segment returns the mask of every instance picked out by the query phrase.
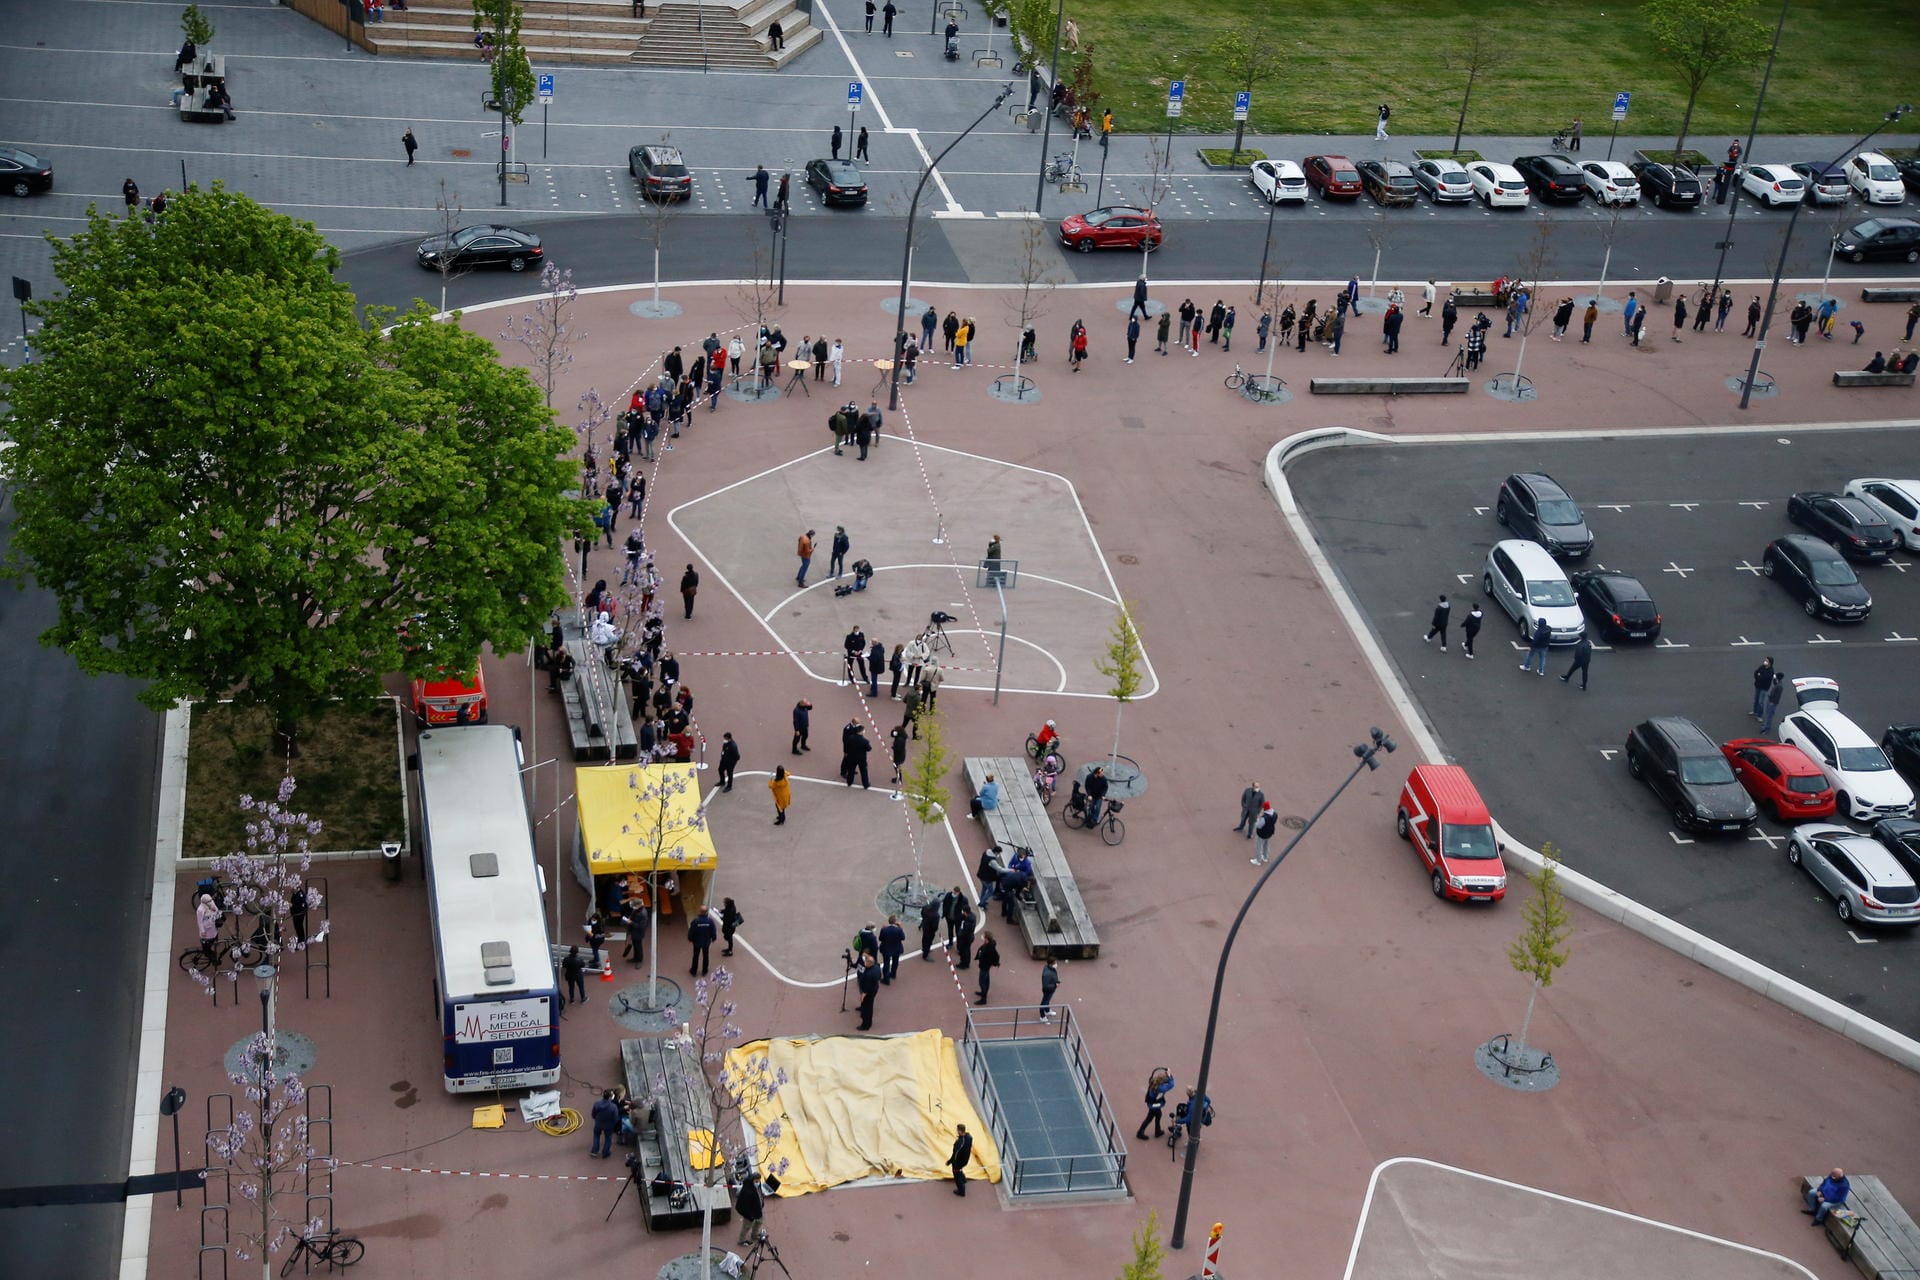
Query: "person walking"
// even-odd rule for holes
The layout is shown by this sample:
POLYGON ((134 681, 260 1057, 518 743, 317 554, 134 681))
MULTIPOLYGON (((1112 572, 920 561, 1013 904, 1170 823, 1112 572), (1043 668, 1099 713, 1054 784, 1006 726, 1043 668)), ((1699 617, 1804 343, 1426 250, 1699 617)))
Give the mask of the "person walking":
POLYGON ((723 792, 730 792, 733 788, 734 775, 741 757, 737 743, 730 732, 723 732, 723 740, 718 763, 718 781, 723 792))
POLYGON ((1599 311, 1596 300, 1590 300, 1588 305, 1583 315, 1583 332, 1581 340, 1582 345, 1590 343, 1592 330, 1599 316, 1599 311))
POLYGON ((1168 354, 1168 343, 1170 335, 1172 314, 1163 310, 1158 320, 1156 340, 1156 352, 1164 356, 1168 354))
POLYGON ((979 971, 976 1005, 985 1005, 989 997, 991 985, 991 971, 1001 963, 996 940, 992 931, 988 930, 981 934, 982 941, 975 958, 975 965, 979 971))
POLYGON ((1772 685, 1776 669, 1774 660, 1770 655, 1763 658, 1752 674, 1753 696, 1751 714, 1754 719, 1759 720, 1763 719, 1765 712, 1765 699, 1772 685))
POLYGON ((1042 996, 1039 1014, 1040 1021, 1051 1021, 1051 1003, 1060 983, 1060 976, 1055 959, 1049 949, 1040 974, 1040 985, 1042 996))
POLYGON ((724 945, 722 952, 723 957, 732 956, 734 952, 734 941, 737 931, 744 922, 744 916, 739 910, 733 898, 727 896, 723 901, 720 914, 720 930, 724 945))
POLYGON ((1129 318, 1139 317, 1150 318, 1149 299, 1149 284, 1146 276, 1143 274, 1137 277, 1134 287, 1131 307, 1129 311, 1129 318))
POLYGON ((1571 677, 1576 671, 1581 675, 1582 683, 1580 687, 1582 691, 1587 691, 1593 645, 1590 637, 1584 630, 1575 645, 1571 666, 1561 678, 1563 683, 1570 683, 1571 677))
POLYGON ((931 951, 942 924, 941 906, 939 898, 931 898, 921 907, 919 916, 920 938, 920 956, 923 962, 931 962, 931 951))
POLYGON ((1464 654, 1469 659, 1473 659, 1475 655, 1473 649, 1474 641, 1483 624, 1484 614, 1478 602, 1475 602, 1463 622, 1462 629, 1464 654))
POLYGON ((718 927, 710 909, 703 909, 695 915, 688 928, 688 939, 692 946, 692 963, 689 970, 690 975, 705 975, 709 970, 711 945, 718 936, 718 927))
POLYGON ((590 1111, 592 1126, 590 1157, 611 1158, 614 1141, 619 1129, 621 1113, 613 1089, 607 1089, 593 1105, 590 1111))
POLYGON ((418 145, 412 130, 409 126, 403 133, 402 143, 406 156, 406 167, 412 167, 415 162, 415 155, 418 145))
POLYGON ((877 6, 873 0, 865 0, 865 23, 864 28, 865 34, 872 35, 877 6))
POLYGON ((1072 372, 1079 372, 1087 357, 1088 349, 1088 342, 1087 333, 1084 326, 1076 326, 1076 331, 1073 339, 1072 352, 1072 372))
POLYGON ((1525 659, 1519 668, 1524 671, 1534 670, 1542 677, 1546 675, 1545 667, 1551 640, 1551 628, 1545 617, 1536 620, 1529 639, 1529 648, 1525 659))
POLYGON ((805 580, 814 552, 814 530, 810 529, 797 539, 796 554, 799 561, 799 567, 795 580, 797 587, 805 588, 805 580))
POLYGON ((1240 819, 1233 831, 1237 834, 1244 833, 1247 839, 1251 839, 1265 798, 1263 789, 1258 782, 1250 782, 1243 790, 1240 800, 1240 819))
MULTIPOLYGON (((1442 335, 1440 341, 1440 345, 1450 345, 1451 334, 1457 322, 1458 314, 1457 307, 1450 294, 1443 306, 1441 315, 1442 321, 1442 335)), ((1304 336, 1301 349, 1304 350, 1304 336)))
POLYGON ((1156 1068, 1150 1075, 1146 1088, 1144 1102, 1148 1110, 1135 1135, 1138 1141, 1147 1141, 1146 1129, 1150 1122, 1153 1126, 1155 1139, 1162 1137, 1162 1117, 1165 1107, 1166 1096, 1174 1086, 1173 1077, 1163 1068, 1156 1068))
POLYGON ((869 162, 869 129, 865 126, 861 126, 856 138, 855 149, 855 159, 862 162, 869 162))
POLYGON ((775 826, 785 824, 788 809, 791 803, 791 782, 784 765, 777 766, 773 777, 769 780, 768 784, 776 812, 775 826))
POLYGON ((1430 622, 1430 626, 1423 639, 1423 643, 1430 643, 1437 634, 1440 640, 1440 651, 1447 652, 1447 632, 1451 606, 1447 596, 1443 592, 1438 597, 1430 622))
POLYGON ((1765 696, 1765 712, 1762 719, 1760 733, 1765 734, 1771 733, 1778 715, 1780 703, 1784 693, 1785 677, 1783 673, 1775 673, 1765 696))
POLYGON ((875 1003, 882 980, 879 968, 873 956, 863 953, 859 958, 856 976, 856 984, 861 996, 857 1008, 860 1018, 857 1029, 861 1031, 871 1030, 875 1003))
POLYGON ((567 956, 563 959, 561 967, 568 1000, 575 1003, 584 1003, 587 999, 584 977, 585 962, 579 953, 579 945, 570 945, 567 956))
POLYGON ((1553 327, 1552 340, 1558 342, 1562 340, 1571 321, 1575 305, 1572 297, 1562 298, 1557 306, 1553 318, 1553 327))
POLYGON ((752 180, 754 187, 754 195, 750 206, 768 207, 768 196, 770 180, 770 175, 763 165, 757 165, 752 180))
POLYGON ((833 126, 830 141, 831 158, 838 160, 844 140, 843 130, 837 124, 833 126))
POLYGON ((880 980, 883 984, 889 984, 897 974, 898 964, 904 952, 906 933, 896 915, 889 914, 886 925, 878 931, 879 952, 881 965, 880 980))
POLYGON ((1424 319, 1430 317, 1437 294, 1437 287, 1434 280, 1430 279, 1423 285, 1422 292, 1423 306, 1417 314, 1424 319))
MULTIPOLYGON (((136 182, 129 176, 123 183, 122 191, 127 210, 127 214, 130 218, 137 213, 140 202, 140 192, 136 182)), ((1911 338, 1911 324, 1908 331, 1911 338)))
POLYGON ((700 581, 699 574, 689 562, 685 568, 679 586, 684 605, 684 618, 689 620, 693 617, 695 601, 700 581))
POLYGON ((810 716, 812 705, 809 700, 803 698, 796 702, 792 712, 792 739, 791 754, 798 755, 811 749, 808 740, 810 728, 810 716))
POLYGON ((973 1143, 965 1125, 956 1125, 956 1135, 947 1162, 952 1171, 954 1186, 953 1194, 962 1197, 966 1195, 966 1168, 971 1158, 973 1143))
POLYGON ((1137 317, 1130 316, 1127 322, 1126 334, 1127 354, 1122 363, 1129 364, 1134 362, 1137 344, 1140 334, 1140 323, 1137 317))
POLYGON ((1388 104, 1382 103, 1378 108, 1376 125, 1375 140, 1386 140, 1389 136, 1387 128, 1391 112, 1388 104))
POLYGON ((836 579, 843 575, 845 557, 850 549, 850 540, 843 526, 836 525, 830 544, 830 578, 836 579))
POLYGON ((882 9, 883 23, 883 36, 891 38, 893 34, 893 23, 898 10, 893 0, 887 0, 882 9))
POLYGON ((1256 841, 1256 855, 1250 859, 1250 865, 1263 866, 1269 861, 1269 843, 1277 828, 1278 815, 1272 808, 1271 802, 1263 801, 1260 813, 1253 831, 1256 841))

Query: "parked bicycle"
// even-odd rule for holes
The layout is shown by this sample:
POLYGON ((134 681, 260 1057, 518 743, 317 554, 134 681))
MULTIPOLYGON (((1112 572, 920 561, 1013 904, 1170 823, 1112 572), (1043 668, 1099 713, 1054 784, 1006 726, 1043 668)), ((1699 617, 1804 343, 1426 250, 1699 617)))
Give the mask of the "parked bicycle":
POLYGON ((331 1231, 319 1236, 301 1236, 279 1272, 282 1277, 288 1276, 302 1259, 307 1259, 309 1268, 317 1263, 333 1269, 343 1270, 361 1260, 365 1252, 364 1244, 357 1238, 342 1235, 337 1231, 331 1231))
POLYGON ((1076 782, 1063 813, 1067 825, 1084 829, 1091 825, 1099 830, 1104 842, 1110 846, 1117 846, 1125 839, 1125 825, 1118 815, 1125 803, 1117 800, 1108 800, 1103 804, 1099 819, 1093 824, 1087 823, 1087 809, 1084 793, 1076 782))
POLYGON ((266 951, 260 940, 260 931, 256 929, 253 936, 245 938, 234 935, 225 935, 214 940, 210 947, 195 946, 182 952, 178 958, 178 967, 184 972, 197 971, 203 973, 218 967, 223 959, 231 962, 231 967, 238 969, 252 969, 265 959, 266 951))
POLYGON ((1053 183, 1074 182, 1080 181, 1078 168, 1072 153, 1060 153, 1053 158, 1045 173, 1045 180, 1053 183))
POLYGON ((1284 385, 1284 380, 1277 377, 1272 378, 1273 386, 1268 386, 1266 375, 1251 375, 1244 373, 1242 367, 1236 364, 1232 373, 1223 381, 1227 389, 1242 392, 1247 398, 1262 401, 1271 401, 1279 399, 1279 388, 1284 385))

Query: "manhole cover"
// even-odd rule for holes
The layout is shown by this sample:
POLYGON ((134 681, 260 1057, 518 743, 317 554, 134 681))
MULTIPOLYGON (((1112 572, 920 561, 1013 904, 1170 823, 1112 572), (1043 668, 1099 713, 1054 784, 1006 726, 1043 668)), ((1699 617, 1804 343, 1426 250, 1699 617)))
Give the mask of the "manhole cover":
MULTIPOLYGON (((277 1080, 292 1076, 308 1076, 317 1061, 317 1051, 312 1039, 300 1033, 282 1029, 277 1031, 272 1073, 277 1080)), ((256 1075, 259 1061, 249 1056, 254 1037, 250 1036, 235 1043, 225 1053, 224 1064, 228 1077, 256 1075)))
POLYGON ((1287 815, 1280 820, 1280 825, 1292 830, 1303 830, 1307 824, 1306 819, 1297 815, 1287 815))
POLYGON ((1122 554, 1117 557, 1118 562, 1124 565, 1136 565, 1140 562, 1137 556, 1130 554, 1122 554))

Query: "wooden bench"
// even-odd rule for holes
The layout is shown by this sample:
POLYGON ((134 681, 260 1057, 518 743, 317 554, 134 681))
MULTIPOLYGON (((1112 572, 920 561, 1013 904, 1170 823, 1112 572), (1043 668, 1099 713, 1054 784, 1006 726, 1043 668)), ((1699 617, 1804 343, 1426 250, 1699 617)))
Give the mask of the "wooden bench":
MULTIPOLYGON (((1868 1280, 1905 1280, 1920 1273, 1920 1229, 1888 1191, 1881 1179, 1870 1175, 1851 1175, 1848 1202, 1844 1209, 1832 1212, 1824 1222, 1825 1233, 1844 1258, 1849 1258, 1868 1280)), ((1823 1179, 1817 1175, 1800 1179, 1802 1201, 1808 1191, 1816 1190, 1823 1179)))
POLYGON ((623 1072, 630 1097, 635 1100, 639 1202, 648 1231, 699 1228, 705 1206, 711 1201, 713 1223, 723 1223, 731 1219, 731 1192, 723 1176, 712 1187, 703 1184, 713 1171, 693 1169, 689 1136, 691 1130, 713 1131, 715 1124, 711 1100, 697 1051, 689 1045, 657 1036, 620 1041, 623 1072), (651 1183, 662 1174, 674 1185, 672 1191, 656 1195, 651 1183))
POLYGON ((224 123, 226 119, 224 108, 208 103, 209 89, 205 87, 197 87, 182 96, 179 102, 179 112, 183 120, 194 122, 224 123))
POLYGON ((628 699, 615 671, 607 666, 597 647, 587 640, 578 616, 570 614, 561 616, 562 639, 574 663, 574 675, 561 685, 574 759, 636 759, 639 749, 628 699), (611 718, 611 729, 601 723, 602 718, 611 718))
POLYGON ((182 82, 190 89, 206 88, 216 84, 223 84, 226 77, 224 55, 204 54, 182 69, 182 82))
POLYGON ((1863 301, 1872 302, 1911 302, 1920 301, 1920 286, 1891 286, 1887 287, 1863 287, 1861 293, 1863 301))
POLYGON ((1310 380, 1310 393, 1317 395, 1392 395, 1415 394, 1466 394, 1471 384, 1471 379, 1459 377, 1315 377, 1310 380))
POLYGON ((1455 288, 1448 295, 1448 299, 1458 308, 1477 308, 1498 307, 1503 305, 1495 293, 1485 290, 1469 290, 1455 288))
POLYGON ((1833 375, 1833 385, 1844 387, 1913 387, 1916 382, 1916 375, 1911 373, 1889 372, 1872 373, 1861 370, 1851 371, 1836 371, 1833 375))
POLYGON ((1034 900, 1020 902, 1019 917, 1030 955, 1037 958, 1047 953, 1066 958, 1091 958, 1099 954, 1099 938, 1057 836, 1048 810, 1042 805, 1032 781, 1030 762, 1023 757, 967 757, 964 770, 975 796, 991 773, 1001 785, 998 807, 982 814, 982 820, 995 841, 1003 846, 1003 862, 1010 861, 1016 847, 1032 850, 1034 900))

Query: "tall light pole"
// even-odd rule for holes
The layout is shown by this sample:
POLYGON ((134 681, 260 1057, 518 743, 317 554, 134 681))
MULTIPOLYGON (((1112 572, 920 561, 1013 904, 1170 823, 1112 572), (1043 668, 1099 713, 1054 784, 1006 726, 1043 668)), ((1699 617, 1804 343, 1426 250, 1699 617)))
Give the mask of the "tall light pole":
MULTIPOLYGON (((1051 99, 1043 123, 1041 152, 1038 168, 1038 178, 1034 203, 1034 213, 1039 214, 1042 208, 1048 165, 1048 151, 1050 144, 1051 121, 1053 117, 1051 99)), ((1048 78, 1050 87, 1058 87, 1057 69, 1064 19, 1064 0, 1057 3, 1055 31, 1048 78)))
MULTIPOLYGON (((1742 156, 1751 165, 1761 115, 1788 10, 1792 0, 1783 0, 1772 43, 1759 88, 1749 133, 1742 156)), ((1727 255, 1733 244, 1733 227, 1741 204, 1737 173, 1728 175, 1732 202, 1729 212, 1726 230, 1719 244, 1719 256, 1716 266, 1710 305, 1716 304, 1724 282, 1724 273, 1727 255)), ((1678 167, 1677 155, 1674 166, 1678 167)))
MULTIPOLYGON (((1743 381, 1739 406, 1742 410, 1749 408, 1752 392, 1773 316, 1795 225, 1806 200, 1795 203, 1781 242, 1781 246, 1748 371, 1743 381)), ((1902 104, 1889 111, 1873 129, 1839 153, 1829 166, 1836 166, 1862 147, 1872 138, 1914 110, 1912 104, 1902 104)))
MULTIPOLYGON (((1256 897, 1286 858, 1351 783, 1363 770, 1378 769, 1377 754, 1396 750, 1395 742, 1376 726, 1369 731, 1369 741, 1351 748, 1359 763, 1280 852, 1256 882, 1236 916, 1226 936, 1218 961, 1195 1094, 1196 1101, 1203 1102, 1209 1097, 1207 1091, 1227 963, 1238 932, 1256 897)), ((1202 1116, 1205 1106, 1188 1107, 1188 1142, 1175 1220, 1169 1239, 1171 1248, 1182 1249, 1202 1129, 1202 1116)))
POLYGON ((981 114, 939 152, 926 167, 917 183, 909 206, 898 307, 896 311, 896 333, 893 348, 893 368, 890 374, 888 410, 897 410, 899 406, 898 395, 902 357, 905 347, 905 330, 913 246, 913 239, 918 203, 928 180, 941 161, 988 117, 1000 108, 1013 91, 1013 83, 1007 82, 995 99, 981 114))

